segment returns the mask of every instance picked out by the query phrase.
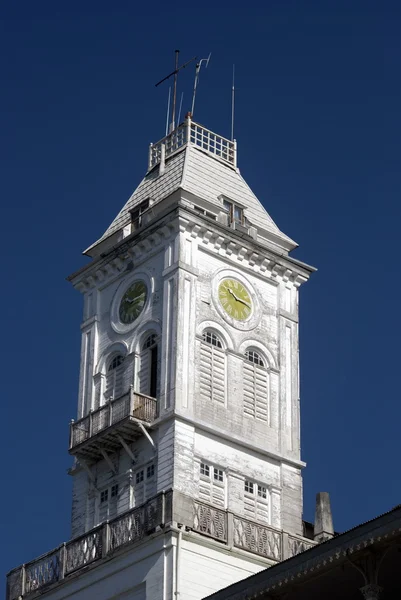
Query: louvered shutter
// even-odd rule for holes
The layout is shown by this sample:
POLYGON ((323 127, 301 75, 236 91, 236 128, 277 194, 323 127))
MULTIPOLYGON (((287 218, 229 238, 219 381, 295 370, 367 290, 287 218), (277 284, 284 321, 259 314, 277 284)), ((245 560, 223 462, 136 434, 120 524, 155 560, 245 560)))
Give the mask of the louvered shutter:
POLYGON ((257 496, 256 503, 256 516, 257 520, 267 523, 269 523, 270 519, 269 506, 268 498, 266 499, 261 499, 257 496))
POLYGON ((252 496, 245 494, 244 499, 244 515, 250 519, 254 519, 255 517, 255 500, 254 493, 252 496))
POLYGON ((106 502, 101 502, 99 505, 99 515, 98 522, 101 523, 108 519, 108 501, 104 501, 106 502))
POLYGON ((150 498, 156 494, 156 474, 154 474, 154 475, 146 480, 146 496, 148 500, 150 498))
POLYGON ((105 385, 105 389, 104 396, 106 401, 111 398, 115 399, 123 395, 124 389, 124 381, 125 361, 122 364, 111 370, 107 372, 105 385))
POLYGON ((205 476, 201 476, 199 484, 199 495, 200 499, 210 503, 211 501, 211 482, 210 477, 206 478, 205 476))
POLYGON ((262 367, 250 362, 245 361, 243 367, 243 391, 244 413, 247 415, 260 420, 267 421, 268 417, 268 372, 262 367))
POLYGON ((225 354, 223 350, 207 343, 201 343, 200 362, 200 393, 205 399, 220 402, 224 404, 225 400, 225 354))
POLYGON ((139 383, 139 392, 146 395, 149 395, 150 381, 150 351, 147 349, 141 353, 140 360, 140 369, 138 373, 139 383))
POLYGON ((123 361, 123 363, 114 369, 115 378, 114 383, 114 390, 113 397, 116 398, 120 397, 123 393, 124 374, 125 366, 125 361, 123 361))
POLYGON ((214 480, 213 479, 212 485, 212 489, 211 502, 215 505, 224 507, 225 505, 225 488, 224 481, 222 482, 218 482, 214 480))

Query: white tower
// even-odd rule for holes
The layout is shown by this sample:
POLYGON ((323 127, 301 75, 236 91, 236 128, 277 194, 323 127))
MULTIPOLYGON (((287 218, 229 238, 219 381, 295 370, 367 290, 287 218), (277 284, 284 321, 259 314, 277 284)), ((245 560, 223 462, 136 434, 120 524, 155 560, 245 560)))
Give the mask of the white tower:
POLYGON ((196 600, 298 552, 311 542, 303 537, 299 397, 298 354, 298 289, 314 269, 287 256, 296 244, 280 231, 236 169, 236 145, 188 119, 149 151, 148 173, 102 237, 85 252, 93 261, 68 278, 84 297, 78 419, 71 424, 70 453, 74 456, 73 477, 72 540, 58 550, 59 574, 45 581, 42 566, 23 567, 24 595, 46 584, 57 598, 169 600, 176 598, 196 600))

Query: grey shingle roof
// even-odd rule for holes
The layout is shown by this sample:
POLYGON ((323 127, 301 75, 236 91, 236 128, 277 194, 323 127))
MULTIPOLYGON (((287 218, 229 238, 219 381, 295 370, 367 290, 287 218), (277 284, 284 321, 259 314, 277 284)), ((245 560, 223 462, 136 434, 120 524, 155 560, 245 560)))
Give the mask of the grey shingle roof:
POLYGON ((130 211, 147 198, 151 198, 153 204, 159 202, 180 188, 214 204, 221 207, 221 199, 222 195, 246 207, 246 214, 252 224, 272 232, 284 239, 291 241, 286 235, 281 232, 240 174, 238 169, 234 169, 196 147, 187 145, 167 160, 164 173, 160 176, 158 166, 149 171, 105 232, 86 252, 130 222, 130 211))

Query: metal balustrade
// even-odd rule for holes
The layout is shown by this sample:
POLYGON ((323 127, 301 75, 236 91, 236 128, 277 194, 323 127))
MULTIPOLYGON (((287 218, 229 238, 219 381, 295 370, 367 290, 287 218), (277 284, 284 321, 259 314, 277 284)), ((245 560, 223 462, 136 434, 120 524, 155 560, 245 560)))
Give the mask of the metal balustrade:
POLYGON ((6 600, 16 600, 37 590, 41 590, 64 579, 68 575, 108 555, 124 545, 137 542, 172 519, 172 491, 156 495, 142 505, 131 510, 118 517, 95 528, 81 536, 63 544, 54 550, 34 560, 11 571, 7 576, 7 591, 6 600))
POLYGON ((72 421, 70 427, 70 451, 92 437, 130 417, 149 423, 155 420, 157 413, 157 399, 130 390, 128 393, 118 398, 111 400, 96 410, 91 412, 86 416, 76 421, 72 421))
POLYGON ((164 146, 164 155, 166 159, 180 149, 186 145, 191 145, 197 147, 225 163, 233 167, 237 167, 237 158, 236 141, 228 139, 216 134, 191 120, 189 115, 184 122, 168 135, 156 143, 150 145, 149 154, 148 168, 151 169, 161 162, 162 156, 162 146, 164 146))

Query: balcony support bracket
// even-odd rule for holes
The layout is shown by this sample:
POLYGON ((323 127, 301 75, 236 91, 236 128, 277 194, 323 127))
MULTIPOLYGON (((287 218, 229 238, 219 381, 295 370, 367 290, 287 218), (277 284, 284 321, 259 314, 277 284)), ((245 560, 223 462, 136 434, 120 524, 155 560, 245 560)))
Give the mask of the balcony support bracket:
POLYGON ((79 459, 79 462, 83 467, 87 473, 89 479, 95 489, 96 489, 95 482, 95 477, 93 473, 85 460, 81 456, 79 459))
POLYGON ((108 454, 107 451, 102 448, 99 448, 99 450, 102 455, 112 471, 115 476, 117 473, 117 471, 114 464, 113 463, 108 454))
POLYGON ((120 442, 122 446, 131 460, 134 461, 135 461, 135 457, 125 440, 119 435, 117 435, 117 438, 120 442))
POLYGON ((152 438, 147 430, 142 423, 138 421, 138 425, 153 447, 155 451, 155 444, 152 438))

